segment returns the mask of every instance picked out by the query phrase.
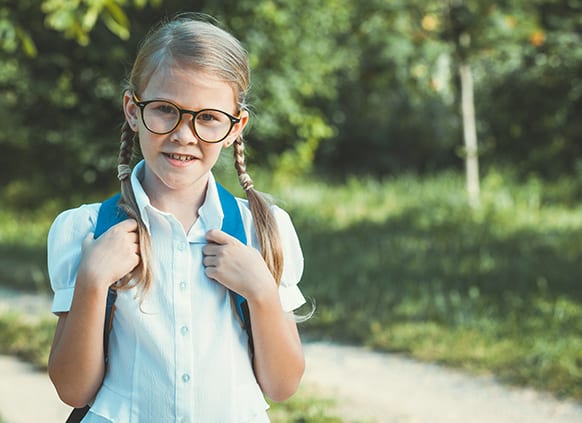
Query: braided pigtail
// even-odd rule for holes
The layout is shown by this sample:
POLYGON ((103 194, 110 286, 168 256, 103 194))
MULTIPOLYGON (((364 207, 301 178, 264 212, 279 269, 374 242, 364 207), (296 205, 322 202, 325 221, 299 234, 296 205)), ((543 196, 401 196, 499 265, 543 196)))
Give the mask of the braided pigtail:
POLYGON ((269 204, 266 200, 264 196, 254 189, 254 184, 246 169, 245 158, 245 148, 243 139, 239 136, 233 144, 234 154, 234 164, 236 169, 240 184, 245 191, 253 218, 262 255, 278 286, 281 279, 283 267, 283 255, 281 241, 277 225, 269 204))
POLYGON ((134 145, 137 139, 137 133, 133 132, 127 121, 122 125, 120 150, 118 158, 118 178, 121 184, 121 198, 119 206, 129 217, 135 219, 138 223, 138 232, 140 251, 140 262, 134 270, 123 278, 121 280, 117 287, 119 289, 130 289, 134 287, 139 287, 140 293, 145 294, 150 287, 152 278, 150 265, 151 257, 151 243, 149 234, 141 217, 138 206, 131 183, 131 169, 130 164, 133 153, 134 145))

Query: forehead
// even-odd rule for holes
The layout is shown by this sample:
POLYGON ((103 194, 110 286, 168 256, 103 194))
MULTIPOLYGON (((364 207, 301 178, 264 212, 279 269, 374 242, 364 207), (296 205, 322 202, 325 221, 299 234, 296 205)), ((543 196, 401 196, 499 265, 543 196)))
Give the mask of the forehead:
POLYGON ((235 112, 237 107, 236 94, 233 85, 216 77, 209 72, 190 67, 178 66, 176 65, 154 71, 141 95, 144 100, 153 99, 162 99, 171 101, 183 107, 193 109, 214 108, 231 112, 235 112))

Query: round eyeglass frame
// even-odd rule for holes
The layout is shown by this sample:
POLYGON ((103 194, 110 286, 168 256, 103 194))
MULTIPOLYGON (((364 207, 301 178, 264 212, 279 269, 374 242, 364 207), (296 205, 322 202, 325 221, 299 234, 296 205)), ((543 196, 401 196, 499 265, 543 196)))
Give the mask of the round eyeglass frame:
POLYGON ((228 113, 218 109, 207 108, 196 111, 181 108, 172 102, 167 100, 157 99, 141 101, 134 92, 133 95, 133 101, 139 108, 142 122, 149 132, 159 135, 165 135, 174 131, 180 124, 184 115, 188 114, 192 115, 192 127, 197 138, 206 143, 217 143, 222 141, 229 136, 235 124, 240 122, 242 118, 233 116, 228 113), (167 131, 163 132, 153 131, 146 123, 144 117, 144 110, 147 105, 156 102, 162 102, 167 103, 174 107, 179 112, 179 116, 174 127, 167 131), (196 116, 206 111, 210 111, 222 113, 229 118, 230 126, 225 135, 221 139, 209 141, 200 136, 196 128, 196 116))

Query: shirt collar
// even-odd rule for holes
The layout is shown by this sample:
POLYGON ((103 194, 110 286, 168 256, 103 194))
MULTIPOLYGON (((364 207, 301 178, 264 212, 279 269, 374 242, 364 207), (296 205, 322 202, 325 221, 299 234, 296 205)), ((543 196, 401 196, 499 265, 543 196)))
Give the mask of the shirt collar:
MULTIPOLYGON (((210 172, 207 190, 205 199, 198 212, 201 223, 208 230, 221 228, 224 216, 214 176, 210 172)), ((149 219, 147 209, 160 212, 152 206, 149 198, 143 188, 141 181, 143 178, 145 162, 142 159, 135 167, 131 176, 131 182, 134 193, 141 217, 148 231, 151 233, 149 219)))
POLYGON ((205 200, 198 212, 202 224, 207 230, 214 229, 220 229, 222 225, 224 214, 219 197, 215 179, 212 173, 210 173, 208 183, 207 191, 205 200))
POLYGON ((139 210, 140 215, 145 225, 149 232, 151 232, 149 226, 149 219, 146 210, 147 207, 151 207, 151 203, 148 197, 143 188, 140 180, 143 179, 144 167, 145 162, 142 159, 134 168, 131 177, 131 183, 134 194, 139 210))

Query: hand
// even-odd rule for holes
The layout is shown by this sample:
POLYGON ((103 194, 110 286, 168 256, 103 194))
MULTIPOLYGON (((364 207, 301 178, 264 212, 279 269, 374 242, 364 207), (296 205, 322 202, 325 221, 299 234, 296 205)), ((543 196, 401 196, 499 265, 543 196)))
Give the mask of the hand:
POLYGON ((265 262, 259 252, 255 249, 242 243, 237 239, 220 230, 209 230, 206 235, 208 243, 203 249, 205 272, 208 277, 220 283, 230 290, 234 291, 249 300, 264 291, 265 286, 276 287, 275 282, 265 262))
POLYGON ((93 233, 89 233, 85 238, 82 245, 82 256, 78 274, 82 280, 108 287, 133 270, 140 262, 139 238, 137 233, 138 223, 133 219, 128 219, 111 227, 96 240, 93 233))

